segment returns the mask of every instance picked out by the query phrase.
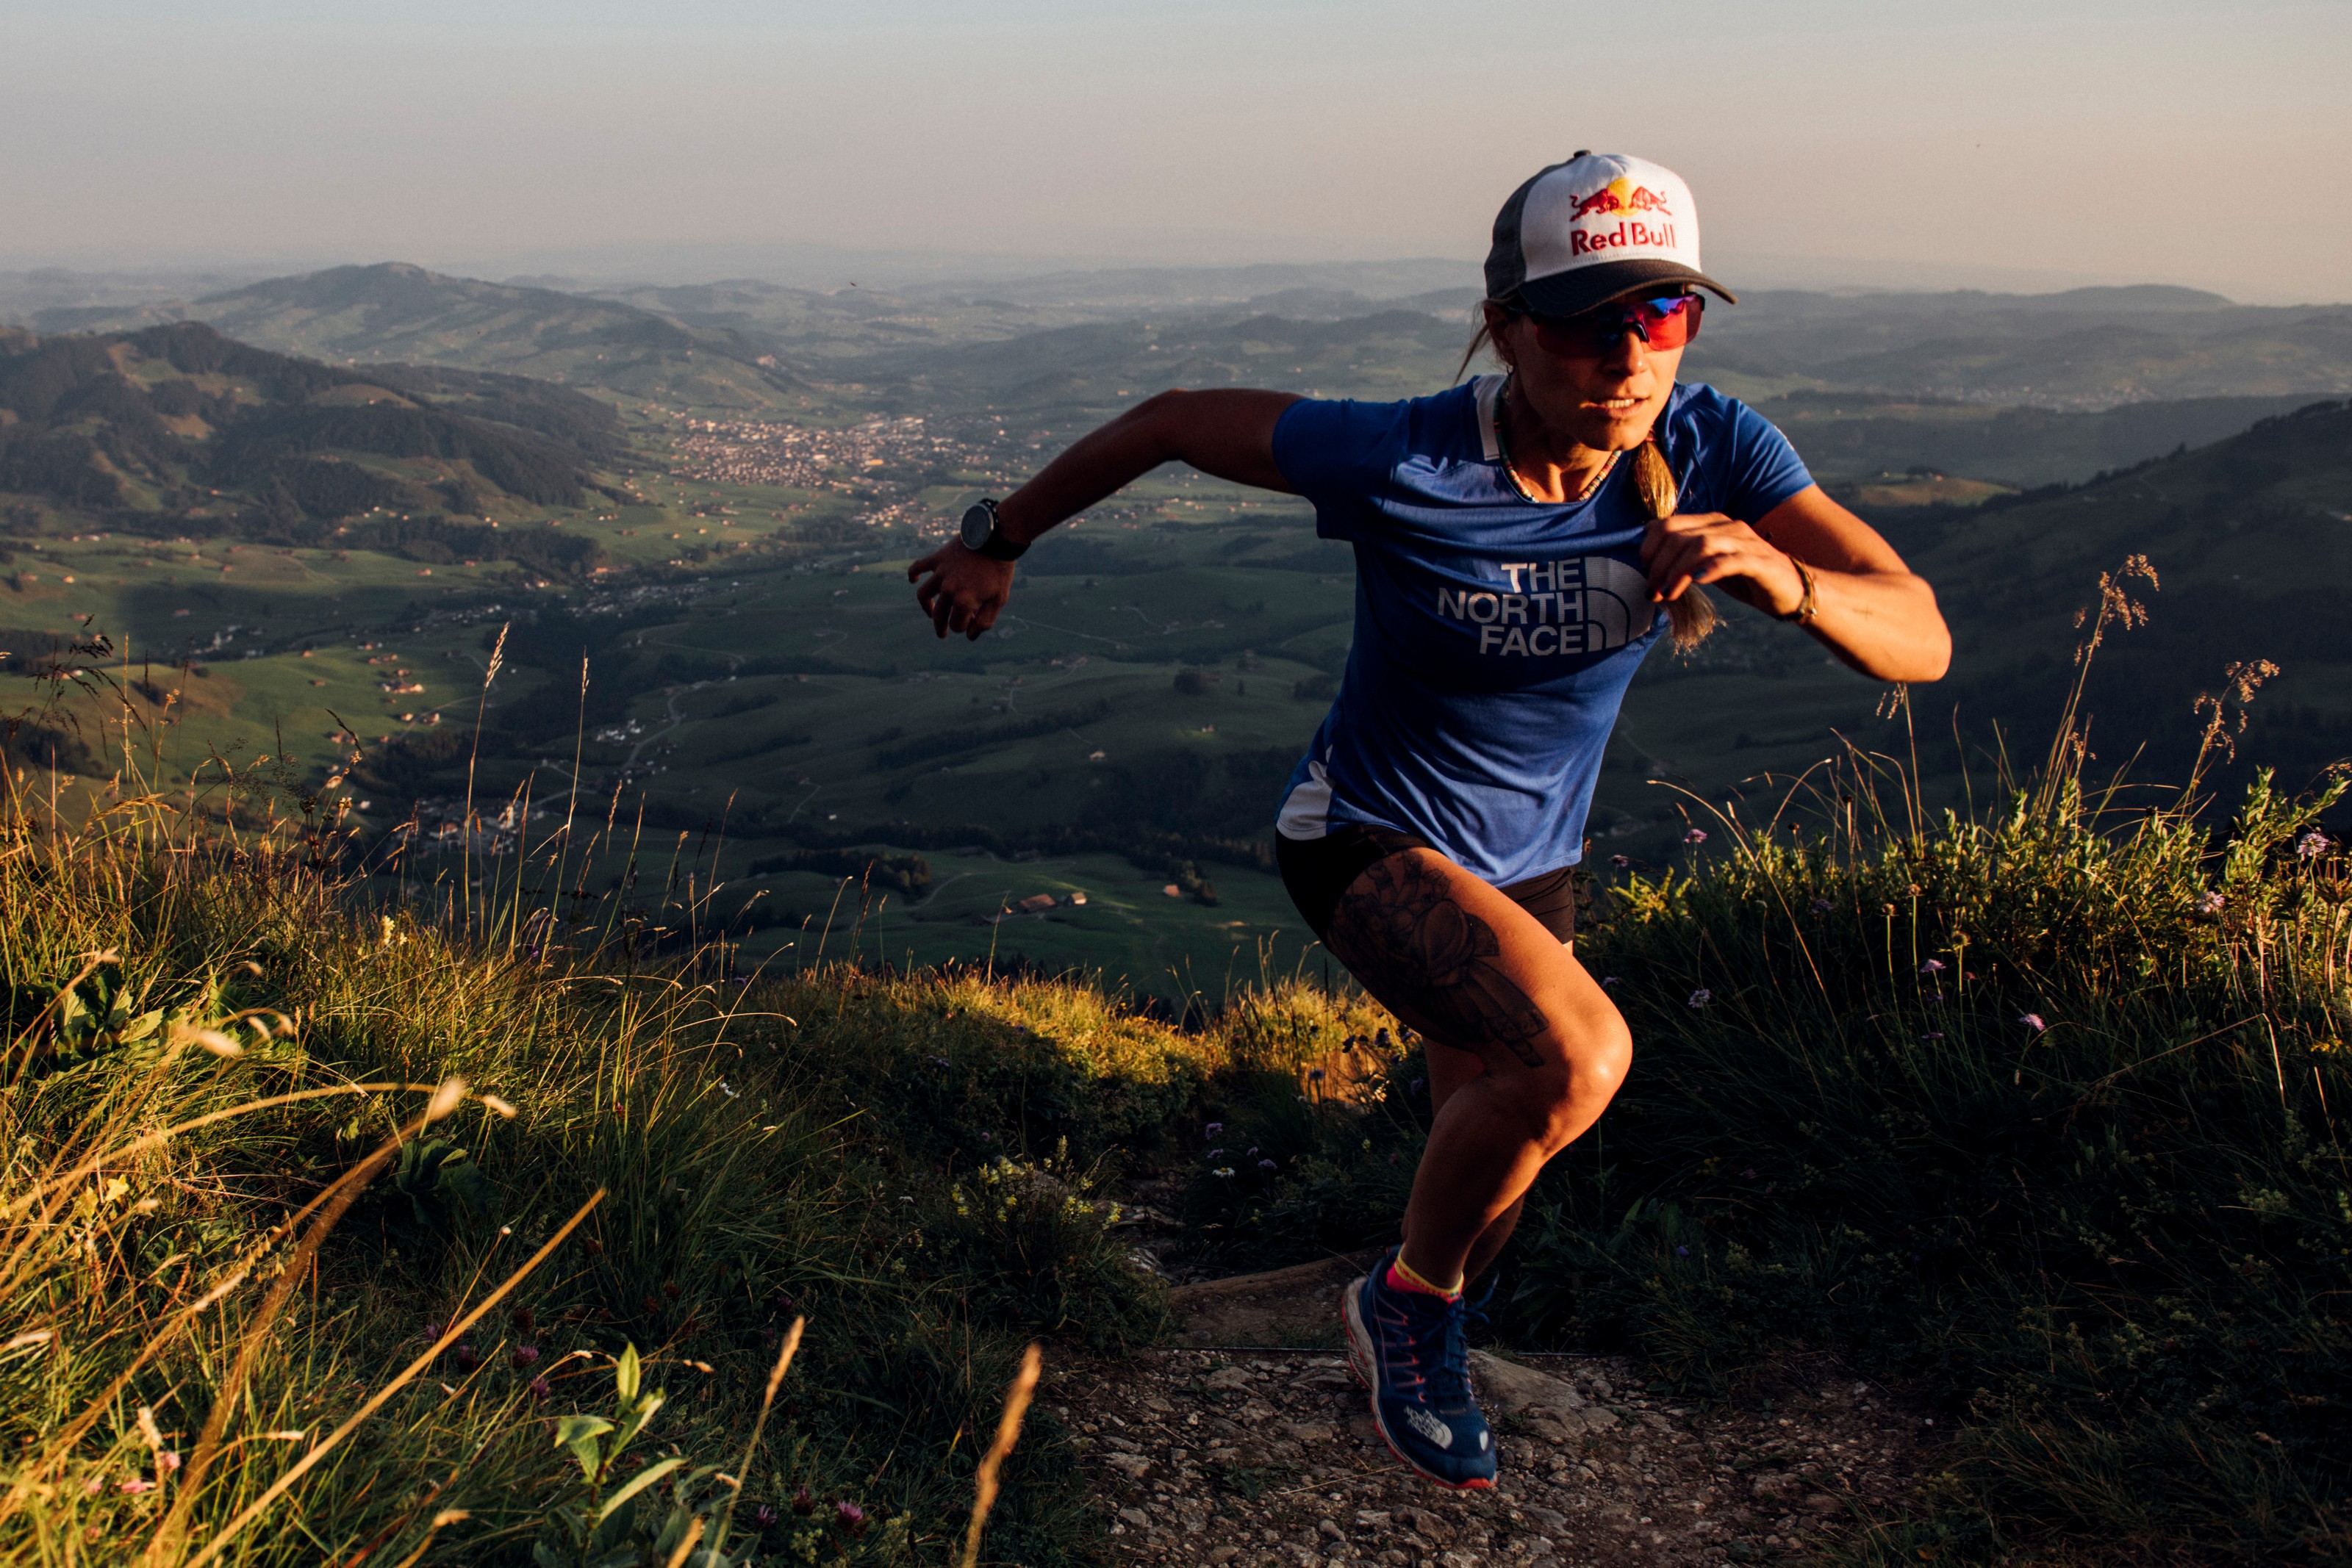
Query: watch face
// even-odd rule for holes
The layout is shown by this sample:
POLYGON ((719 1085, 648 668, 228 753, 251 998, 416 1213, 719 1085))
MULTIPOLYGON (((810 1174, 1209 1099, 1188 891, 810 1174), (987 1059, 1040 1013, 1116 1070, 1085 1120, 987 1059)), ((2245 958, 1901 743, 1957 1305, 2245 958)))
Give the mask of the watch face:
POLYGON ((976 550, 985 544, 994 527, 994 514, 985 504, 976 504, 968 509, 962 517, 960 529, 961 542, 967 549, 976 550))

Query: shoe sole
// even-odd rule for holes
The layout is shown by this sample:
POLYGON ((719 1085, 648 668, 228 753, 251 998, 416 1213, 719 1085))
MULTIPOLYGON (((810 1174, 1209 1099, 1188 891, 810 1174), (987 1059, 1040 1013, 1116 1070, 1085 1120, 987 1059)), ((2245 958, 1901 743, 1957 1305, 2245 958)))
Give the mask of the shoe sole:
POLYGON ((1376 1363, 1370 1333, 1361 1321, 1360 1302, 1360 1290, 1370 1282, 1369 1275, 1359 1279, 1343 1289, 1341 1305, 1349 1370, 1367 1393, 1371 1419, 1384 1444, 1405 1467, 1432 1484, 1452 1492, 1493 1490, 1494 1481, 1486 1478, 1456 1482, 1436 1474, 1416 1462, 1395 1440, 1384 1420, 1377 1393, 1376 1363))

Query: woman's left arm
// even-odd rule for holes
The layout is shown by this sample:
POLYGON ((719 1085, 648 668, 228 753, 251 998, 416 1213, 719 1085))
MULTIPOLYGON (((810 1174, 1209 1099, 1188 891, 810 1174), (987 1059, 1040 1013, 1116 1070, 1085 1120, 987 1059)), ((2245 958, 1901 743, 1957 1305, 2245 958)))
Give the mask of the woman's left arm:
POLYGON ((1951 653, 1950 637, 1930 588, 1867 523, 1831 498, 1816 484, 1790 497, 1753 525, 1719 514, 1679 514, 1652 524, 1642 549, 1654 599, 1661 602, 1677 598, 1695 583, 1719 583, 1727 592, 1759 610, 1782 618, 1797 613, 1806 596, 1801 560, 1813 579, 1815 612, 1804 628, 1849 665, 1877 679, 1912 683, 1934 682, 1947 673, 1951 653))

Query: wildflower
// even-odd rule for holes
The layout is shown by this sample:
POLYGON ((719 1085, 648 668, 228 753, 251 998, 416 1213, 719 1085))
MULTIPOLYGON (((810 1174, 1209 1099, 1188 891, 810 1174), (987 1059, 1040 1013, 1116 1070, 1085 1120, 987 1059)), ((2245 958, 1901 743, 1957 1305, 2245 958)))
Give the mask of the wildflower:
POLYGON ((1321 1081, 1325 1075, 1325 1070, 1320 1067, 1310 1069, 1308 1075, 1310 1081, 1321 1081))
POLYGON ((1930 957, 1920 967, 1918 973, 1924 976, 1937 974, 1943 972, 1947 967, 1941 960, 1930 957))
POLYGON ((1827 897, 1815 897, 1811 905, 1812 913, 1819 915, 1831 912, 1834 906, 1827 897))
POLYGON ((1633 863, 1631 856, 1622 853, 1611 856, 1611 863, 1613 868, 1622 871, 1629 869, 1633 863))
POLYGON ((717 1082, 717 1087, 730 1099, 740 1097, 739 1092, 735 1091, 723 1078, 717 1082))
POLYGON ((933 1055, 928 1059, 934 1064, 944 1069, 950 1065, 948 1060, 944 1056, 933 1055))
POLYGON ((838 1521, 844 1530, 853 1535, 861 1533, 866 1523, 866 1517, 864 1510, 853 1502, 844 1500, 837 1503, 836 1511, 838 1521))
POLYGON ((1423 1091, 1426 1082, 1424 1078, 1417 1077, 1411 1082, 1408 1092, 1418 1094, 1423 1091))
POLYGON ((2037 1034, 2043 1031, 2047 1026, 2042 1016, 2037 1013, 2028 1012, 2020 1016, 2017 1021, 2037 1034))
POLYGON ((1940 1040, 1946 1038, 1945 1034, 1940 1031, 1931 1031, 1921 1034, 1920 1039, 1924 1041, 1930 1041, 1940 1040))
POLYGON ((2331 841, 2320 831, 2313 828, 2296 844, 2296 852, 2299 858, 2308 861, 2326 853, 2332 846, 2331 841))
POLYGON ((2219 890, 2208 890, 2200 898, 2196 906, 2200 914, 2217 915, 2222 910, 2225 903, 2225 896, 2219 890))
POLYGON ((773 1525, 780 1516, 777 1509, 772 1504, 762 1503, 754 1508, 751 1517, 751 1522, 755 1528, 765 1529, 773 1525))
POLYGON ((804 1516, 814 1512, 815 1501, 809 1489, 804 1485, 797 1490, 792 1501, 793 1512, 804 1516))
POLYGON ((1392 1166, 1398 1165, 1401 1159, 1400 1154, 1396 1152, 1391 1152, 1387 1158, 1387 1163, 1392 1166))
POLYGON ((1676 1245, 1675 1253, 1678 1257, 1687 1257, 1691 1254, 1689 1248, 1685 1245, 1676 1245))
POLYGON ((424 1336, 429 1341, 437 1341, 445 1331, 445 1325, 438 1321, 425 1323, 423 1330, 424 1336))
POLYGON ((1301 1094, 1294 1096, 1296 1103, 1302 1104, 1309 1103, 1306 1095, 1301 1094))
POLYGON ((1278 1170, 1277 1163, 1271 1159, 1262 1158, 1257 1163, 1259 1168, 1266 1170, 1278 1170))
POLYGON ((1685 844, 1696 845, 1705 842, 1708 836, 1703 829, 1692 827, 1683 836, 1683 841, 1685 844))
POLYGON ((535 1327, 535 1314, 532 1309, 526 1307, 517 1308, 512 1316, 512 1322, 517 1330, 525 1333, 530 1333, 535 1327))
POLYGON ((1221 1166, 1214 1169, 1211 1174, 1221 1178, 1231 1178, 1235 1173, 1234 1167, 1228 1166, 1221 1166))
POLYGON ((462 1343, 453 1348, 449 1354, 460 1371, 468 1372, 480 1364, 478 1354, 470 1344, 462 1343))
POLYGON ((1600 983, 1605 988, 1612 988, 1621 983, 1621 977, 1614 975, 1603 976, 1600 983))
POLYGON ((513 1364, 519 1368, 527 1368, 536 1364, 541 1358, 541 1352, 533 1345, 522 1344, 517 1346, 512 1354, 513 1364))
POLYGON ((1224 1125, 1222 1122, 1213 1122, 1206 1124, 1204 1129, 1204 1134, 1213 1136, 1219 1134, 1223 1131, 1224 1125))
POLYGON ((133 1478, 119 1482, 119 1490, 123 1493, 135 1495, 154 1490, 155 1483, 142 1479, 133 1478))
POLYGON ((1253 1145, 1246 1150, 1247 1156, 1255 1156, 1259 1155, 1260 1151, 1259 1147, 1253 1145))
POLYGON ((534 1377, 527 1386, 530 1393, 534 1398, 544 1399, 551 1396, 551 1386, 545 1376, 541 1375, 534 1377))
POLYGON ((1740 1172, 1741 1179, 1750 1181, 1757 1179, 1759 1174, 1752 1166, 1740 1172))
POLYGON ((93 1495, 97 1494, 103 1490, 104 1483, 103 1478, 98 1477, 93 1477, 86 1483, 84 1490, 87 1494, 93 1495))
POLYGON ((1688 998, 1687 1005, 1694 1009, 1704 1009, 1711 1003, 1712 998, 1711 990, 1704 988, 1693 990, 1688 998))
POLYGON ((1391 1047, 1391 1038, 1389 1030, 1385 1029, 1376 1030, 1375 1039, 1376 1043, 1381 1050, 1386 1051, 1391 1047))
POLYGON ((181 1456, 174 1451, 162 1450, 156 1453, 155 1458, 159 1469, 165 1470, 175 1470, 181 1467, 182 1461, 181 1456))
POLYGON ((1205 1157, 1214 1159, 1223 1156, 1225 1151, 1223 1146, 1207 1151, 1205 1157))

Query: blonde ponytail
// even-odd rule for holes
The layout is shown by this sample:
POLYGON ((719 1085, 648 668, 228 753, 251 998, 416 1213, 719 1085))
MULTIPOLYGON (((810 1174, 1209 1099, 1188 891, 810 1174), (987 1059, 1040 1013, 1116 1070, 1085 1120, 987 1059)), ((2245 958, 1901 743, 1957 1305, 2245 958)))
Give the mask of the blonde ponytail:
MULTIPOLYGON (((1654 431, 1633 454, 1633 477, 1637 493, 1651 518, 1662 520, 1675 514, 1678 502, 1678 486, 1654 431)), ((1706 638, 1716 627, 1717 617, 1708 595, 1695 583, 1680 596, 1665 603, 1671 638, 1677 652, 1688 652, 1706 638)))

